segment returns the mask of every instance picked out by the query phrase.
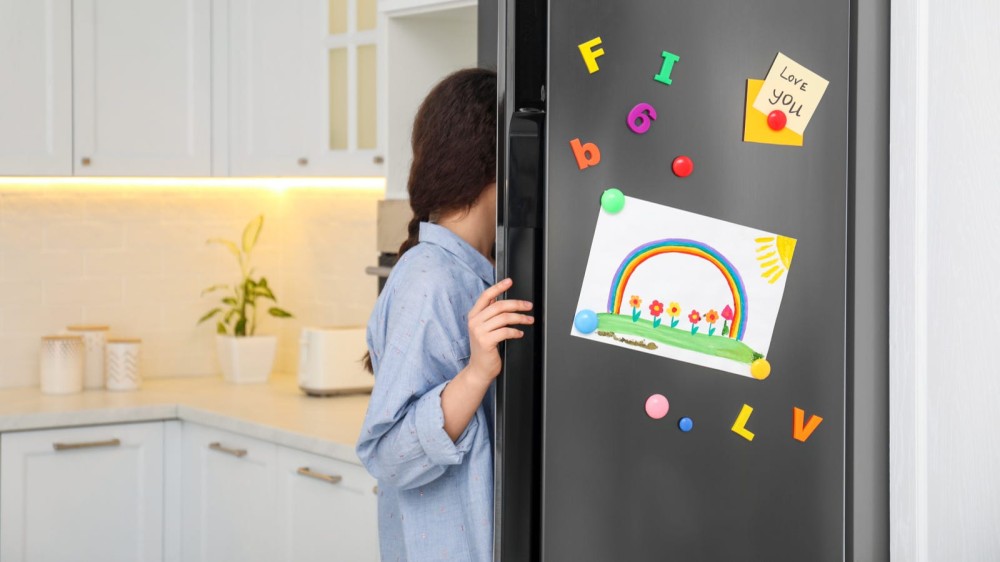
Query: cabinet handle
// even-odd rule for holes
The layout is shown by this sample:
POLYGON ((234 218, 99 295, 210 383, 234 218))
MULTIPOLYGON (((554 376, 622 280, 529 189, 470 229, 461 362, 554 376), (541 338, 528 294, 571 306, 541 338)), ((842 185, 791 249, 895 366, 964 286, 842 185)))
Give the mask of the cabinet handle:
POLYGON ((236 457, 241 458, 247 455, 247 449, 237 449, 225 447, 220 442, 214 442, 209 444, 209 448, 213 450, 229 454, 236 457))
POLYGON ((297 162, 299 166, 307 166, 309 162, 308 158, 302 157, 300 158, 299 158, 297 162))
POLYGON ((81 165, 84 166, 90 166, 91 162, 91 158, 87 157, 83 157, 82 159, 81 157, 81 165))
POLYGON ((342 477, 338 475, 330 475, 316 472, 307 467, 300 467, 297 471, 298 474, 327 482, 331 484, 336 484, 342 482, 342 477))
POLYGON ((53 449, 57 451, 91 448, 106 447, 116 447, 121 445, 121 440, 114 438, 109 440, 88 442, 66 443, 57 442, 53 443, 53 449))
POLYGON ((383 164, 384 162, 384 157, 380 155, 377 155, 373 157, 373 163, 379 165, 383 164))
POLYGON ((377 495, 378 493, 378 485, 374 486, 372 490, 373 492, 373 494, 377 495))

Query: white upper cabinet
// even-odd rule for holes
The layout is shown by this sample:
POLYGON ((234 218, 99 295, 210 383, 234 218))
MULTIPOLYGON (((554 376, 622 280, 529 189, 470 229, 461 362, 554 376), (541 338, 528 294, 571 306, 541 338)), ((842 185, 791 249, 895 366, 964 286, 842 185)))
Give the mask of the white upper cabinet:
POLYGON ((227 49, 229 72, 228 86, 230 174, 243 176, 308 174, 315 167, 321 124, 316 110, 320 105, 321 74, 309 64, 310 56, 321 46, 322 4, 316 0, 230 0, 228 14, 228 39, 227 49))
POLYGON ((194 0, 73 0, 73 18, 74 174, 93 176, 209 176, 211 171, 211 1, 194 0))
POLYGON ((72 93, 71 84, 72 44, 71 0, 3 0, 0 4, 0 114, 0 175, 69 175, 72 171, 72 93))
POLYGON ((477 2, 473 0, 384 0, 379 3, 382 35, 381 45, 385 53, 385 79, 379 84, 383 106, 382 134, 386 152, 386 199, 407 199, 407 183, 412 156, 410 141, 414 117, 420 105, 433 86, 450 73, 463 68, 475 67, 477 63, 477 2))
POLYGON ((227 30, 216 28, 216 34, 227 33, 228 94, 229 176, 356 176, 383 174, 377 134, 375 0, 229 0, 227 30))
POLYGON ((80 560, 110 562, 158 561, 164 557, 164 430, 161 422, 8 433, 0 435, 0 560, 5 562, 80 560))

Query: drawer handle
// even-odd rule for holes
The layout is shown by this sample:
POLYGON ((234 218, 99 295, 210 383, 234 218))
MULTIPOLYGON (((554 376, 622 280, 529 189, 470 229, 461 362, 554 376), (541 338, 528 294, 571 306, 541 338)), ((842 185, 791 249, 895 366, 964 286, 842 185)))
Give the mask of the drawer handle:
POLYGON ((304 157, 300 157, 297 161, 298 165, 301 166, 306 166, 310 163, 309 162, 308 158, 304 157))
POLYGON ((81 159, 81 165, 86 167, 91 165, 91 158, 89 157, 84 157, 82 158, 81 159))
POLYGON ((330 475, 316 472, 307 467, 300 467, 297 471, 298 474, 327 482, 331 484, 336 484, 342 482, 342 477, 338 475, 330 475))
POLYGON ((53 442, 53 448, 57 451, 104 447, 116 447, 121 445, 121 441, 116 438, 100 441, 69 443, 53 442))
POLYGON ((209 444, 209 448, 213 450, 225 453, 240 458, 244 457, 248 454, 246 449, 237 449, 225 447, 220 442, 214 442, 209 444))

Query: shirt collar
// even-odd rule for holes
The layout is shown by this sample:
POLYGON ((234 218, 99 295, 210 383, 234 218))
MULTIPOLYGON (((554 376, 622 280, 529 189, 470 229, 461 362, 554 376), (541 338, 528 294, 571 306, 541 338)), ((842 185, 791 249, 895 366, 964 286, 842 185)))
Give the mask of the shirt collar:
POLYGON ((427 222, 421 222, 419 228, 419 241, 434 244, 446 250, 455 256, 469 268, 488 285, 494 284, 495 272, 494 267, 487 258, 461 238, 448 229, 439 225, 427 222))

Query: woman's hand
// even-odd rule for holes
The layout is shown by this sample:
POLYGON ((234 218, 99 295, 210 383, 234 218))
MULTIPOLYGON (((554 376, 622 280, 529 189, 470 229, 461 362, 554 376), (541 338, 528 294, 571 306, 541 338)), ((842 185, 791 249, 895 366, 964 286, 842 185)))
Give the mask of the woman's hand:
POLYGON ((512 286, 511 279, 505 279, 483 292, 468 314, 468 325, 471 351, 469 364, 447 384, 441 394, 441 405, 444 416, 444 429, 453 441, 457 441, 466 428, 481 403, 488 388, 501 371, 501 361, 497 346, 501 341, 523 338, 523 331, 510 326, 534 324, 534 318, 520 312, 531 310, 532 303, 520 300, 495 300, 512 286))
POLYGON ((501 370, 501 360, 497 347, 500 342, 510 339, 518 339, 524 336, 523 331, 510 326, 523 325, 533 325, 534 317, 521 313, 532 309, 532 302, 520 300, 495 300, 512 286, 512 280, 508 278, 501 281, 483 292, 468 314, 468 325, 471 355, 468 368, 470 376, 474 377, 481 383, 488 385, 498 376, 501 370))

